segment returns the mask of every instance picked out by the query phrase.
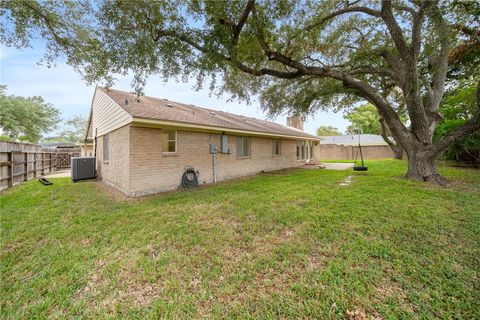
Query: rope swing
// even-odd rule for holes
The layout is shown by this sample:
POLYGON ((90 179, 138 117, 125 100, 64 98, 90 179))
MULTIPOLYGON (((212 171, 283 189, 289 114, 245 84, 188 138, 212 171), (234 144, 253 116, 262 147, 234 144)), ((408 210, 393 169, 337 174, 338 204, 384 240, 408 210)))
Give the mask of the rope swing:
POLYGON ((355 163, 353 169, 355 171, 367 171, 368 169, 368 168, 364 163, 363 155, 360 142, 360 135, 359 133, 358 138, 359 141, 357 151, 355 157, 355 163), (360 153, 361 162, 361 166, 357 165, 357 162, 358 156, 360 153))

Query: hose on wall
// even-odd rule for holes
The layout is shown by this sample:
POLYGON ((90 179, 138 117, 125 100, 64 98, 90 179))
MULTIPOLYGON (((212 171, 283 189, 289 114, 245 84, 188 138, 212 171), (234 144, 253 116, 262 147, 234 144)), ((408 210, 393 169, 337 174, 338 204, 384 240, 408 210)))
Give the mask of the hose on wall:
POLYGON ((199 172, 197 171, 193 168, 187 168, 185 172, 184 172, 182 176, 181 183, 182 187, 186 189, 196 187, 199 185, 198 180, 199 172))

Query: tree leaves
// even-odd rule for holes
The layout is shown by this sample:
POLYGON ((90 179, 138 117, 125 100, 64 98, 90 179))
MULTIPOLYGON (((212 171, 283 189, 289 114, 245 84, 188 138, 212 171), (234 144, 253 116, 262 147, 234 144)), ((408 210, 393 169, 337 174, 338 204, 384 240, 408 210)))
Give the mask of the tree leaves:
POLYGON ((39 141, 44 133, 54 129, 59 121, 59 111, 50 104, 45 102, 42 97, 37 96, 31 97, 23 97, 5 94, 5 86, 2 86, 0 93, 0 128, 3 134, 7 136, 12 140, 17 140, 35 143, 39 141))

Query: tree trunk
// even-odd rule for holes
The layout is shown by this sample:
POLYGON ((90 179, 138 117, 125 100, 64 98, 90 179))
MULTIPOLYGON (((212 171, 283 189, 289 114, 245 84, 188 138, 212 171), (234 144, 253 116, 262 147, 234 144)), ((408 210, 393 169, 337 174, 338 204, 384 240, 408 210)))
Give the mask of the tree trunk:
POLYGON ((443 186, 447 185, 448 181, 437 172, 436 162, 438 155, 432 154, 427 152, 415 150, 407 150, 408 160, 408 170, 406 176, 409 179, 425 182, 431 182, 443 186))
POLYGON ((393 152, 393 158, 399 160, 403 159, 403 154, 404 150, 401 145, 397 144, 394 146, 390 146, 393 152))

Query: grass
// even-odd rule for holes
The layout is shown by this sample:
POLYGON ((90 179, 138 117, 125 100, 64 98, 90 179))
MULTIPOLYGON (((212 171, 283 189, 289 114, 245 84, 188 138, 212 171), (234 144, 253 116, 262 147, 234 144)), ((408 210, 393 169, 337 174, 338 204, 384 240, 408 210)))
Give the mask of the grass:
POLYGON ((113 196, 99 182, 72 183, 66 178, 53 179, 54 185, 47 187, 32 180, 1 195, 1 316, 5 319, 47 318, 51 319, 80 318, 102 319, 179 318, 319 318, 323 319, 364 318, 431 318, 480 319, 480 209, 480 171, 441 166, 442 173, 454 181, 448 189, 404 180, 405 163, 398 160, 368 161, 369 170, 366 175, 345 171, 293 170, 264 174, 235 182, 223 183, 188 192, 169 193, 136 200, 123 200, 113 196), (338 185, 348 174, 353 176, 351 186, 344 187, 338 185))

